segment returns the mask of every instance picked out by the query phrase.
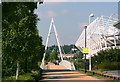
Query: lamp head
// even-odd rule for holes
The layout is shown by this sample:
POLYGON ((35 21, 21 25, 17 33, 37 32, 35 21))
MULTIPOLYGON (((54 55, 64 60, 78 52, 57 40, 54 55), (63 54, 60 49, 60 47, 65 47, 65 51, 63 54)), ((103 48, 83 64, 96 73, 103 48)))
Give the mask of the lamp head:
POLYGON ((94 17, 94 14, 92 13, 88 16, 90 17, 94 17))

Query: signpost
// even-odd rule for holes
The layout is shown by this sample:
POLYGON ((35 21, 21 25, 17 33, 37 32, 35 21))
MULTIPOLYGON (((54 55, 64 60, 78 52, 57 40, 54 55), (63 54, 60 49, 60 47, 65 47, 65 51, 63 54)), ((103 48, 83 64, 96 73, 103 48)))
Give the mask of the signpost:
POLYGON ((84 28, 85 32, 85 46, 83 50, 84 52, 85 50, 84 56, 85 54, 84 61, 84 71, 86 74, 86 54, 88 53, 86 53, 88 49, 86 47, 86 32, 87 26, 84 27, 85 29, 84 28))
POLYGON ((83 53, 86 54, 88 54, 89 53, 88 48, 89 47, 83 47, 82 50, 83 48, 83 53))
POLYGON ((84 70, 86 74, 86 55, 89 53, 88 48, 89 47, 83 47, 82 50, 83 50, 84 58, 84 70))

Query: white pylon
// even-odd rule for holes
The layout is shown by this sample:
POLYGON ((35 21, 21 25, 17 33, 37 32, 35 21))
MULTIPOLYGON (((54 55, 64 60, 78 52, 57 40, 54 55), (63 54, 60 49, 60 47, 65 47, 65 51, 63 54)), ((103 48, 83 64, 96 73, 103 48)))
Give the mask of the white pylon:
MULTIPOLYGON (((55 35, 56 37, 57 42, 59 51, 60 52, 61 60, 63 61, 62 53, 59 41, 57 32, 54 22, 53 18, 52 17, 49 30, 47 38, 45 48, 45 52, 47 49, 49 40, 51 32, 52 27, 53 25, 55 35)), ((41 69, 44 69, 44 65, 45 53, 44 53, 41 65, 40 66, 41 69)))

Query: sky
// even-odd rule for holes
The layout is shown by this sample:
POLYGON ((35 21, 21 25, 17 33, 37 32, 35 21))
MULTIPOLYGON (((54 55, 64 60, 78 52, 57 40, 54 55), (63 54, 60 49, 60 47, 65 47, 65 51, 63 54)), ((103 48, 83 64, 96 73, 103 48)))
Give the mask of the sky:
MULTIPOLYGON (((116 2, 45 2, 44 4, 40 5, 38 5, 38 7, 35 11, 35 12, 40 20, 37 25, 37 27, 39 31, 40 36, 42 36, 43 42, 43 44, 45 44, 47 36, 48 33, 51 20, 52 16, 54 19, 55 25, 58 33, 58 37, 61 45, 64 45, 75 44, 78 39, 80 35, 83 30, 83 27, 88 24, 89 15, 92 13, 94 14, 94 17, 91 18, 91 22, 98 17, 102 16, 101 15, 105 16, 109 16, 115 13, 118 13, 118 3, 116 2)), ((56 41, 55 38, 54 33, 52 33, 49 41, 49 45, 56 45, 56 41)))
POLYGON ((46 2, 119 2, 119 0, 43 0, 46 2))
POLYGON ((32 1, 36 2, 40 1, 49 2, 118 2, 120 0, 0 0, 1 3, 1 1, 8 2, 34 2, 32 1))

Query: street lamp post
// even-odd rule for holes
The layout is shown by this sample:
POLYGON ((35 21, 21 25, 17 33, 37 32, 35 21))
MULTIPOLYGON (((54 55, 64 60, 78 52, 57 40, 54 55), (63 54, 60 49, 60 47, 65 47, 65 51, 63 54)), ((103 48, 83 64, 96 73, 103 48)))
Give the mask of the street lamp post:
MULTIPOLYGON (((86 53, 84 53, 84 71, 86 74, 86 53)), ((86 47, 86 32, 87 26, 84 27, 85 31, 85 49, 86 47)))
POLYGON ((94 15, 92 12, 89 16, 89 25, 91 21, 90 18, 95 16, 94 15))
MULTIPOLYGON (((90 54, 89 63, 89 71, 91 71, 91 56, 90 54)), ((92 12, 89 16, 89 25, 91 22, 90 18, 95 16, 94 15, 92 12)), ((90 43, 90 42, 89 41, 89 43, 90 43)))

